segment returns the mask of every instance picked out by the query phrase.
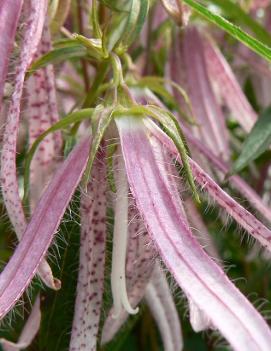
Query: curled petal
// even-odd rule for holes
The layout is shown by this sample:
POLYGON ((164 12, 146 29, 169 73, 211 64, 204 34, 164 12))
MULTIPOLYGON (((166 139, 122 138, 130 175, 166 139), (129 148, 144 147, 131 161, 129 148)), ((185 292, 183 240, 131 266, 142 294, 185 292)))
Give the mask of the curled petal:
POLYGON ((235 350, 241 350, 257 351, 270 350, 271 334, 268 326, 264 320, 248 301, 230 281, 220 267, 215 264, 208 256, 194 238, 182 217, 182 212, 160 174, 153 153, 150 136, 146 131, 142 120, 126 117, 117 120, 128 178, 131 189, 139 210, 164 262, 188 297, 197 303, 198 307, 203 311, 231 344, 235 350))
POLYGON ((25 290, 36 272, 40 262, 44 257, 59 225, 63 215, 80 180, 85 168, 89 153, 90 144, 89 139, 85 139, 73 150, 65 161, 60 167, 52 180, 43 194, 23 235, 22 239, 18 245, 13 255, 4 269, 0 276, 0 318, 3 318, 18 300, 25 290))
POLYGON ((127 292, 126 281, 125 267, 128 236, 128 185, 124 167, 124 163, 121 155, 119 155, 118 162, 115 163, 115 168, 116 190, 115 215, 114 220, 113 245, 111 279, 111 283, 114 311, 113 318, 119 318, 122 308, 126 309, 128 313, 135 314, 138 312, 138 308, 133 308, 128 298, 127 292))
POLYGON ((17 343, 14 343, 4 339, 0 339, 0 342, 4 350, 5 351, 18 351, 22 349, 25 349, 30 346, 31 343, 35 337, 39 330, 40 325, 41 321, 40 300, 40 296, 38 296, 33 306, 33 308, 24 327, 17 343))
MULTIPOLYGON (((157 253, 151 242, 147 232, 135 206, 134 201, 130 201, 129 212, 129 224, 128 228, 129 234, 129 238, 127 247, 126 270, 126 283, 127 285, 128 297, 132 307, 136 307, 144 297, 146 287, 149 282, 154 266, 157 253)), ((114 312, 112 308, 103 326, 102 337, 102 345, 112 340, 118 332, 129 316, 128 312, 123 307, 117 320, 113 318, 114 312)))

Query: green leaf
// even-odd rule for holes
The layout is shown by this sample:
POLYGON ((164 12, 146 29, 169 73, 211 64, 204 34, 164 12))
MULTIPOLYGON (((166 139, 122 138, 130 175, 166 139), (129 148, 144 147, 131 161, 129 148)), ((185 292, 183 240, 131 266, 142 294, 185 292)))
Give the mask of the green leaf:
POLYGON ((249 28, 255 35, 257 39, 263 42, 267 45, 271 46, 271 36, 262 25, 253 19, 253 17, 246 13, 239 5, 235 3, 230 0, 203 0, 209 3, 214 4, 220 8, 226 16, 230 17, 236 20, 237 23, 242 24, 249 28))
POLYGON ((246 139, 243 145, 242 150, 240 155, 236 161, 233 167, 233 173, 239 172, 244 168, 252 161, 254 160, 264 152, 266 151, 271 143, 271 108, 269 108, 263 112, 256 123, 251 132, 246 139))
POLYGON ((264 58, 269 61, 271 61, 271 48, 254 38, 245 32, 237 26, 233 24, 221 16, 212 12, 205 7, 194 0, 183 0, 184 4, 185 3, 202 16, 210 22, 216 24, 220 28, 228 33, 236 39, 264 58))
POLYGON ((54 63, 54 64, 60 62, 68 60, 68 59, 85 57, 87 54, 87 50, 82 45, 74 44, 69 43, 69 46, 66 46, 54 49, 42 56, 33 63, 30 67, 28 71, 28 75, 41 68, 45 67, 49 64, 54 63))
POLYGON ((25 203, 27 200, 29 188, 30 166, 34 155, 39 145, 46 136, 52 133, 57 131, 68 127, 72 124, 80 122, 85 119, 91 117, 94 111, 91 107, 87 109, 83 109, 79 111, 74 112, 70 114, 65 117, 48 129, 37 138, 26 156, 25 160, 24 177, 24 197, 23 202, 25 203))

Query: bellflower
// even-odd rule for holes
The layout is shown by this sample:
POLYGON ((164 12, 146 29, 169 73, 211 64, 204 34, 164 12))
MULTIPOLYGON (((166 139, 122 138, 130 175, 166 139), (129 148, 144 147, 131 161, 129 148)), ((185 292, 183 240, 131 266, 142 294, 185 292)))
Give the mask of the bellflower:
MULTIPOLYGON (((0 341, 5 351, 26 349, 39 338, 49 345, 54 333, 51 326, 62 293, 71 289, 72 302, 68 297, 63 302, 73 317, 64 321, 65 342, 53 340, 58 350, 85 351, 109 345, 126 323, 130 315, 137 319, 146 305, 159 330, 165 351, 182 351, 185 341, 172 287, 182 290, 188 302, 190 323, 194 331, 217 330, 234 350, 269 351, 271 342, 271 332, 268 323, 225 273, 219 252, 201 213, 207 196, 266 250, 271 251, 271 231, 265 223, 270 221, 271 210, 257 192, 241 176, 231 174, 232 140, 236 135, 228 128, 230 118, 235 118, 243 134, 249 133, 258 119, 229 64, 207 30, 203 34, 197 29, 197 22, 188 24, 194 1, 161 0, 161 3, 141 0, 111 2, 106 0, 75 2, 75 10, 65 1, 12 0, 0 3, 0 26, 2 30, 0 68, 0 98, 5 119, 1 155, 1 187, 4 207, 18 240, 16 247, 0 275, 0 319, 4 318, 24 296, 35 276, 41 280, 33 285, 34 297, 28 297, 33 306, 15 342, 2 337, 0 341), (68 264, 76 269, 61 268, 61 277, 50 260, 51 250, 65 213, 79 196, 78 208, 80 240, 77 263, 75 253, 68 264), (242 195, 264 220, 259 219, 221 187, 224 180, 242 195), (151 65, 152 46, 161 52, 151 65), (152 14, 161 13, 165 21, 151 20, 152 14), (20 147, 20 138, 24 138, 28 151, 20 147), (18 151, 22 154, 23 166, 16 156, 18 151), (22 127, 27 128, 27 136, 21 136, 22 127), (8 84, 13 85, 9 96, 6 92, 8 84), (16 73, 10 84, 12 70, 16 73), (46 313, 49 304, 52 311, 46 313)), ((63 306, 57 313, 57 321, 65 312, 63 306)), ((255 0, 251 8, 260 6, 255 0)), ((66 251, 61 260, 68 260, 66 251)))

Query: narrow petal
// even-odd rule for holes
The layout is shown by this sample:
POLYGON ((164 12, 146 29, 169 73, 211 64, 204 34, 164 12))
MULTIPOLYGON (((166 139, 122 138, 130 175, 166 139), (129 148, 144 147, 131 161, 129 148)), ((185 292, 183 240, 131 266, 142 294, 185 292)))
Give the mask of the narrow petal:
POLYGON ((191 299, 188 299, 189 306, 189 310, 190 322, 192 327, 195 332, 198 332, 213 328, 212 322, 211 321, 207 314, 202 311, 194 301, 190 298, 191 299))
POLYGON ((19 126, 20 108, 21 99, 23 90, 23 86, 26 70, 31 61, 39 43, 41 37, 47 5, 47 1, 43 0, 39 1, 31 0, 29 12, 29 16, 23 38, 20 52, 20 56, 15 77, 15 87, 12 96, 7 118, 2 149, 1 164, 1 183, 3 196, 8 215, 18 237, 19 239, 24 231, 26 224, 19 193, 16 170, 16 146, 18 130, 19 126))
MULTIPOLYGON (((263 201, 253 188, 251 188, 247 182, 243 180, 240 176, 234 175, 229 177, 229 184, 237 190, 241 194, 245 197, 252 207, 256 209, 263 217, 270 221, 271 217, 271 212, 270 208, 265 205, 263 201)), ((223 173, 224 177, 229 173, 230 169, 227 165, 222 159, 217 157, 207 146, 202 143, 196 138, 195 138, 189 130, 183 126, 184 133, 190 145, 195 147, 195 149, 199 152, 210 162, 213 167, 223 173)))
MULTIPOLYGON (((266 249, 271 250, 271 231, 254 216, 233 199, 233 198, 220 188, 218 184, 203 170, 200 167, 197 163, 190 159, 190 166, 196 183, 212 197, 218 205, 226 211, 229 215, 235 219, 238 224, 242 226, 245 230, 263 245, 266 249)), ((147 124, 156 139, 157 137, 165 147, 177 157, 179 157, 176 147, 170 139, 152 122, 147 121, 147 124)))
POLYGON ((38 296, 33 306, 32 310, 24 327, 17 343, 11 342, 7 340, 3 339, 0 339, 0 343, 2 346, 4 351, 18 351, 22 349, 25 349, 30 346, 31 343, 37 334, 38 333, 41 321, 40 300, 40 296, 38 296))
POLYGON ((26 289, 37 270, 39 264, 44 257, 58 227, 66 208, 80 180, 85 168, 89 153, 90 144, 89 139, 85 139, 71 152, 69 156, 61 166, 45 191, 33 214, 32 218, 25 231, 22 238, 9 262, 4 269, 0 276, 0 318, 3 318, 14 305, 26 289))
POLYGON ((4 86, 7 70, 9 58, 9 55, 12 49, 14 41, 16 30, 22 7, 23 0, 10 0, 8 1, 1 1, 0 6, 0 30, 1 34, 0 41, 0 105, 1 105, 4 86))
POLYGON ((205 39, 203 43, 204 45, 204 54, 205 54, 208 71, 210 77, 210 81, 214 83, 219 92, 219 94, 225 102, 232 115, 233 115, 247 133, 252 129, 252 128, 257 119, 257 115, 250 105, 241 88, 230 66, 216 45, 208 39, 205 39))
POLYGON ((155 319, 162 337, 164 348, 165 351, 181 351, 183 348, 182 332, 179 318, 178 313, 168 283, 164 274, 158 264, 156 264, 154 272, 153 272, 151 281, 148 286, 146 290, 145 297, 147 303, 155 319))
POLYGON ((203 311, 231 344, 236 351, 270 350, 271 333, 265 321, 240 292, 229 280, 221 269, 212 261, 193 237, 189 229, 182 220, 182 214, 171 193, 161 177, 153 155, 150 138, 146 134, 143 122, 137 118, 122 118, 117 120, 128 178, 131 189, 139 210, 159 251, 164 262, 186 294, 197 303, 198 307, 203 311))
POLYGON ((186 213, 188 217, 191 228, 195 236, 204 248, 205 250, 209 255, 210 256, 217 261, 221 260, 220 259, 217 249, 214 242, 212 238, 208 232, 208 229, 204 222, 202 217, 191 198, 187 198, 184 204, 186 213))
MULTIPOLYGON (((26 117, 28 121, 29 133, 29 141, 30 147, 36 139, 41 134, 59 120, 59 116, 57 106, 54 71, 52 64, 36 72, 26 81, 27 103, 26 117)), ((61 133, 57 132, 49 135, 42 141, 36 152, 31 164, 30 191, 30 201, 31 207, 33 210, 56 167, 59 163, 59 159, 61 155, 61 150, 62 142, 61 133)), ((36 58, 48 52, 51 48, 51 43, 50 32, 48 27, 48 23, 45 23, 43 33, 39 47, 35 57, 36 58)))
POLYGON ((87 193, 82 192, 81 199, 81 230, 80 259, 75 308, 70 346, 70 351, 92 351, 96 350, 97 339, 103 294, 104 276, 105 254, 106 226, 106 174, 105 155, 103 151, 100 151, 96 160, 93 165, 90 183, 88 185, 87 193))
POLYGON ((227 160, 229 156, 228 135, 223 114, 216 100, 207 72, 202 40, 196 28, 189 28, 186 32, 184 37, 183 48, 184 57, 187 75, 187 81, 189 94, 195 116, 200 126, 194 128, 196 134, 201 136, 206 144, 210 146, 215 151, 217 155, 227 160))
MULTIPOLYGON (((27 101, 27 105, 26 116, 28 120, 29 134, 29 141, 30 147, 39 135, 49 128, 59 120, 57 108, 55 83, 53 67, 54 66, 50 65, 34 73, 27 81, 26 84, 26 91, 28 96, 27 101)), ((62 140, 60 132, 49 134, 40 145, 36 152, 31 164, 30 191, 30 202, 32 213, 42 193, 46 187, 50 179, 58 164, 61 153, 62 140)), ((60 281, 54 278, 49 265, 44 259, 39 266, 38 273, 43 282, 49 287, 55 289, 59 289, 61 285, 60 281)), ((50 32, 48 27, 48 23, 45 23, 42 36, 35 58, 47 52, 51 49, 51 43, 50 32)))

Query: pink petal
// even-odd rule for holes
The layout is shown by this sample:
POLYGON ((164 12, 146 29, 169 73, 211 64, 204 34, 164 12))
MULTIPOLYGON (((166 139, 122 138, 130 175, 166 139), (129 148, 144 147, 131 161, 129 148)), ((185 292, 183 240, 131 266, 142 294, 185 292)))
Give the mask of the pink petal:
MULTIPOLYGON (((26 81, 27 101, 28 104, 26 112, 26 116, 28 120, 29 132, 29 144, 31 146, 38 136, 59 120, 59 116, 57 106, 54 71, 52 64, 36 72, 26 81)), ((31 164, 30 195, 30 202, 33 210, 56 167, 59 163, 59 159, 61 155, 62 141, 61 133, 57 132, 47 136, 41 143, 35 154, 31 164)), ((47 22, 44 27, 43 35, 37 52, 35 56, 36 58, 48 52, 51 48, 51 41, 49 28, 47 22)))
POLYGON ((31 61, 39 43, 43 27, 47 5, 47 1, 43 0, 38 1, 32 0, 29 11, 29 17, 26 24, 24 36, 21 47, 19 60, 15 77, 15 87, 12 96, 7 119, 2 149, 1 166, 1 183, 3 196, 8 215, 18 237, 20 239, 24 231, 26 224, 18 188, 16 169, 16 146, 19 123, 21 98, 22 96, 24 79, 27 68, 31 61))
POLYGON ((87 193, 81 193, 81 232, 80 255, 79 272, 77 286, 77 290, 72 332, 70 344, 70 351, 96 350, 97 337, 100 317, 103 293, 105 254, 106 226, 106 189, 107 185, 106 178, 106 174, 105 153, 101 151, 93 165, 93 169, 91 175, 91 180, 88 186, 87 193))
POLYGON ((4 350, 5 351, 18 351, 22 349, 25 349, 30 346, 30 345, 37 334, 38 333, 41 321, 40 300, 40 296, 38 296, 33 306, 33 308, 23 329, 17 343, 11 342, 7 340, 3 339, 0 339, 0 342, 4 350))
POLYGON ((205 39, 203 42, 204 46, 204 52, 208 69, 208 73, 211 81, 215 84, 221 97, 222 97, 231 113, 245 130, 246 132, 250 131, 257 119, 257 116, 249 103, 242 90, 230 66, 216 45, 209 39, 205 39))
MULTIPOLYGON (((253 188, 252 188, 239 176, 235 175, 230 177, 229 178, 229 182, 230 186, 234 187, 237 191, 245 197, 252 207, 253 207, 263 216, 269 221, 271 217, 271 212, 270 208, 265 205, 263 201, 253 188)), ((189 130, 183 126, 183 129, 188 142, 192 146, 208 160, 211 164, 213 168, 218 170, 223 173, 224 177, 228 174, 230 170, 226 163, 215 155, 207 146, 202 143, 196 138, 195 138, 189 130)))
POLYGON ((195 133, 203 139, 204 143, 212 148, 218 156, 227 160, 229 157, 229 150, 227 129, 225 124, 225 120, 222 112, 216 100, 208 75, 206 67, 207 63, 204 56, 204 50, 202 40, 196 28, 190 28, 185 33, 183 45, 183 49, 187 78, 188 90, 195 116, 199 126, 194 128, 195 133))
MULTIPOLYGON (((204 190, 213 198, 218 205, 222 208, 240 224, 245 229, 266 248, 271 249, 271 231, 249 212, 238 203, 234 199, 221 189, 217 183, 203 170, 200 167, 196 162, 190 159, 190 166, 195 180, 201 187, 204 190)), ((176 147, 166 134, 161 131, 154 123, 148 121, 147 124, 154 137, 158 139, 171 152, 178 158, 178 153, 176 147)))
POLYGON ((224 273, 208 256, 193 237, 189 229, 183 220, 181 211, 169 189, 160 176, 153 154, 153 149, 151 145, 151 141, 141 120, 129 117, 117 120, 126 167, 129 182, 139 210, 152 237, 155 242, 166 265, 184 291, 210 319, 231 344, 235 350, 263 350, 270 350, 271 334, 268 326, 259 314, 231 282, 224 273))
POLYGON ((89 139, 85 139, 71 152, 69 156, 61 166, 43 194, 23 235, 22 239, 18 245, 13 255, 0 276, 0 318, 3 318, 18 300, 28 286, 37 270, 39 264, 44 257, 52 240, 67 206, 79 182, 84 171, 89 154, 90 143, 89 139))
POLYGON ((164 274, 158 264, 156 264, 152 277, 151 281, 148 286, 146 290, 145 297, 147 303, 155 319, 162 337, 164 349, 168 351, 179 351, 183 349, 182 331, 178 314, 167 280, 164 274))

